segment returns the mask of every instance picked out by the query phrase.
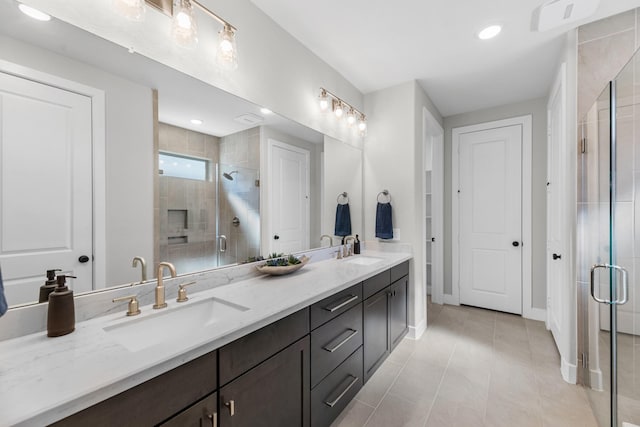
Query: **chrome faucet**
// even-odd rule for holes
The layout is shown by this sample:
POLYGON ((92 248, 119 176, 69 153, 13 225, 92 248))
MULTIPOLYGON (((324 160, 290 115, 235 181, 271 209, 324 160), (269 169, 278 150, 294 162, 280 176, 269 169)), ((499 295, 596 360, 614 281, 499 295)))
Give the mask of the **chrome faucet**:
POLYGON ((138 263, 140 263, 141 267, 141 282, 139 283, 143 283, 147 281, 147 269, 146 262, 144 258, 139 256, 135 256, 132 262, 132 266, 133 268, 137 267, 138 263))
POLYGON ((344 257, 347 257, 353 255, 353 245, 348 247, 348 251, 347 249, 348 241, 351 239, 354 244, 355 242, 355 237, 351 235, 344 237, 344 253, 345 251, 344 257))
POLYGON ((164 267, 167 267, 169 270, 172 278, 176 278, 176 271, 174 265, 168 262, 161 262, 158 264, 157 277, 157 285, 155 289, 155 303, 153 306, 154 309, 159 309, 167 307, 167 303, 165 301, 165 289, 163 283, 163 275, 164 267))
POLYGON ((320 242, 322 245, 322 241, 324 238, 328 238, 330 242, 330 247, 333 247, 333 238, 329 235, 323 234, 320 238, 320 242))

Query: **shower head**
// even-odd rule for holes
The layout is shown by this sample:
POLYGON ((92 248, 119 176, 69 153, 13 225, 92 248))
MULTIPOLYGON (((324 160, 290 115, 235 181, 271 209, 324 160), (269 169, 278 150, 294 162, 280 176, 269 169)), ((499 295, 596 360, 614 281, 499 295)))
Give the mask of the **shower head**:
POLYGON ((223 177, 229 180, 233 181, 234 179, 232 175, 235 174, 236 174, 239 172, 236 170, 228 173, 223 173, 223 177))

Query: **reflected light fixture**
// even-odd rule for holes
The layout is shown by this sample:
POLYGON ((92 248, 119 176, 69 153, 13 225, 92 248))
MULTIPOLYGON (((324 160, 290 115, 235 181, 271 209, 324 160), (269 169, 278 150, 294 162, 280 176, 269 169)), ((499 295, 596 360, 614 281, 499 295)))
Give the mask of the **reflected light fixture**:
POLYGON ((495 37, 501 32, 502 28, 500 25, 492 25, 485 28, 478 33, 478 38, 482 40, 487 40, 495 37))
POLYGON ((340 119, 346 115, 346 122, 350 128, 355 128, 355 124, 357 123, 357 128, 360 136, 366 136, 367 124, 365 114, 360 111, 334 94, 321 87, 318 99, 321 112, 327 111, 330 104, 337 119, 340 119))
POLYGON ((41 21, 51 21, 51 16, 39 10, 21 3, 19 2, 18 7, 21 12, 26 15, 33 19, 41 21))
POLYGON ((221 24, 222 28, 218 33, 218 42, 215 55, 216 61, 220 67, 229 70, 235 70, 238 66, 238 55, 236 43, 236 28, 228 22, 210 10, 197 0, 175 0, 175 2, 167 0, 113 0, 114 8, 121 16, 134 21, 142 21, 144 18, 145 4, 160 10, 171 18, 171 34, 178 45, 188 48, 194 48, 198 42, 198 27, 194 10, 198 9, 221 24))
POLYGON ((117 13, 122 16, 132 21, 139 22, 143 21, 144 19, 146 9, 144 0, 113 0, 113 6, 117 13))

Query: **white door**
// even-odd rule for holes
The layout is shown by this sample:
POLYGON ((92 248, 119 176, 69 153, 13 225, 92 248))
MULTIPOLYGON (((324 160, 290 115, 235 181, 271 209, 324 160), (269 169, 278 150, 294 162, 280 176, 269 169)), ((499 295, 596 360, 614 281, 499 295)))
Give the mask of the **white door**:
POLYGON ((522 171, 522 125, 515 125, 459 134, 459 238, 460 274, 459 279, 460 303, 519 314, 522 314, 522 197, 521 193, 522 171))
POLYGON ((547 185, 547 318, 547 326, 551 331, 559 349, 564 339, 561 335, 564 330, 563 314, 566 306, 566 301, 564 289, 568 287, 568 266, 566 244, 566 235, 568 231, 565 209, 566 191, 566 180, 563 172, 567 163, 565 119, 564 70, 564 65, 551 93, 548 104, 548 131, 547 154, 548 158, 547 185))
POLYGON ((287 254, 309 248, 310 218, 309 204, 310 156, 309 151, 273 140, 269 140, 269 190, 268 195, 270 202, 269 216, 270 244, 270 253, 275 252, 287 254))
POLYGON ((63 273, 79 277, 68 282, 76 292, 92 290, 92 167, 91 98, 0 72, 0 262, 7 299, 10 305, 38 300, 39 287, 45 282, 45 271, 49 269, 61 269, 63 273), (88 256, 89 262, 79 261, 80 256, 88 256))

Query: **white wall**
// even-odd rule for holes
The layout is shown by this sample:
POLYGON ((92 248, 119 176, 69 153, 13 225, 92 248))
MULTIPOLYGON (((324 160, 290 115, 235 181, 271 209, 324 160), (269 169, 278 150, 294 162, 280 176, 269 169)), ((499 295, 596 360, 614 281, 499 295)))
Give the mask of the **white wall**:
POLYGON ((532 127, 532 238, 532 304, 534 308, 546 309, 546 211, 547 127, 546 98, 541 98, 520 103, 491 108, 444 118, 445 137, 444 144, 444 172, 445 176, 444 191, 444 251, 445 255, 444 274, 444 294, 451 294, 452 284, 452 174, 452 132, 453 128, 530 114, 533 116, 532 127))
POLYGON ((201 0, 205 5, 238 28, 237 43, 239 54, 239 68, 232 72, 221 71, 214 63, 215 43, 220 24, 197 12, 199 37, 200 42, 196 49, 188 50, 177 46, 170 35, 170 18, 154 10, 147 10, 144 24, 132 22, 118 16, 113 10, 111 0, 25 0, 24 2, 65 21, 127 48, 133 47, 136 52, 257 104, 268 107, 275 112, 325 134, 341 140, 360 139, 328 115, 319 114, 317 99, 321 86, 335 93, 358 109, 362 107, 363 95, 341 75, 280 27, 248 0, 201 0))
POLYGON ((419 336, 426 325, 426 287, 424 283, 422 267, 424 255, 422 204, 423 146, 423 108, 427 108, 441 122, 441 117, 427 96, 414 80, 403 84, 365 95, 365 110, 369 120, 368 134, 364 147, 364 201, 365 229, 364 236, 367 241, 375 241, 375 222, 376 198, 380 191, 388 189, 392 198, 393 229, 399 229, 399 238, 395 236, 398 240, 382 242, 381 244, 408 243, 413 246, 414 256, 411 267, 411 287, 409 291, 409 323, 411 328, 410 335, 419 336))
MULTIPOLYGON (((334 236, 337 199, 339 193, 348 192, 350 214, 351 215, 352 235, 359 235, 360 239, 364 239, 363 212, 362 206, 363 162, 363 153, 361 149, 329 137, 325 136, 324 143, 325 160, 324 165, 324 199, 322 205, 324 222, 320 233, 334 236)), ((334 237, 334 245, 340 243, 334 237)))
POLYGON ((153 162, 152 90, 138 85, 79 62, 6 37, 0 37, 0 59, 53 75, 104 91, 106 102, 106 156, 104 160, 106 169, 106 199, 104 205, 95 206, 103 211, 106 222, 106 279, 96 278, 96 288, 139 280, 139 272, 131 267, 132 257, 139 255, 151 262, 153 258, 153 162))

